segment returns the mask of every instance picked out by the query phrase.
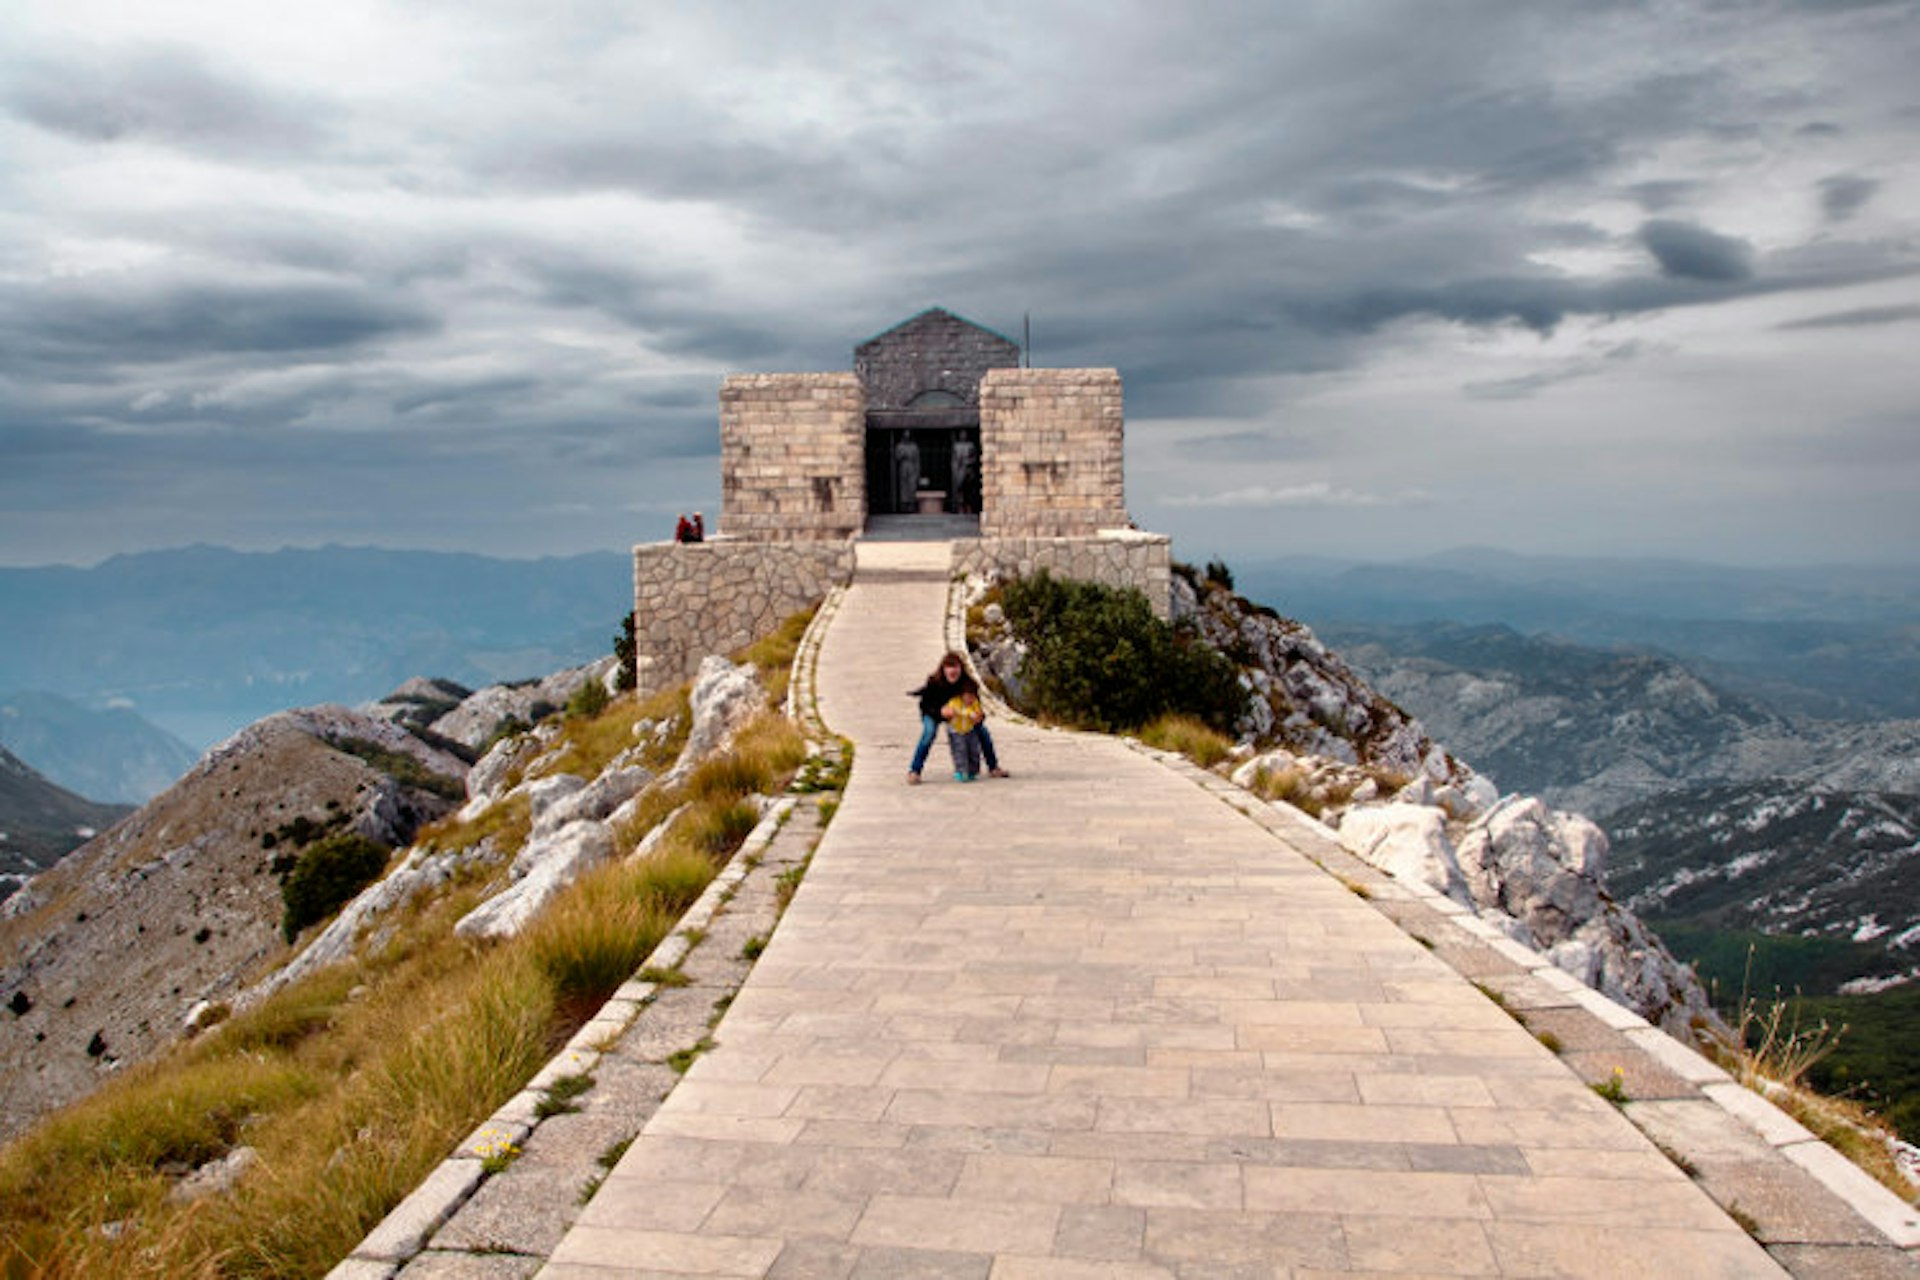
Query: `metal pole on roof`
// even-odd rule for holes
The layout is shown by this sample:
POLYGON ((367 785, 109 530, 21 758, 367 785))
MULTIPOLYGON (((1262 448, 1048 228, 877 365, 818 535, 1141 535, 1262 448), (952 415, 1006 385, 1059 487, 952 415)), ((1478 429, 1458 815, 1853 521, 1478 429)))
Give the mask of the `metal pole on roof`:
POLYGON ((1023 356, 1026 368, 1031 369, 1031 326, 1030 311, 1023 313, 1023 356))

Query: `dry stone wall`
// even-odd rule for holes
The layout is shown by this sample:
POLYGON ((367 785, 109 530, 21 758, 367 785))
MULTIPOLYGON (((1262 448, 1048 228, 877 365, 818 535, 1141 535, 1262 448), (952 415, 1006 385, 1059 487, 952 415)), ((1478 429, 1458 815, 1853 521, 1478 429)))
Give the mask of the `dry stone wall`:
POLYGON ((1124 496, 1124 403, 1120 375, 1113 369, 993 369, 983 377, 980 394, 983 537, 1083 537, 1129 525, 1124 496))
POLYGON ((705 655, 730 653, 772 633, 787 617, 815 605, 832 586, 850 581, 854 567, 853 543, 842 541, 751 542, 722 540, 695 544, 645 544, 635 548, 635 625, 639 692, 648 694, 692 678, 705 655))
POLYGON ((865 394, 854 373, 734 375, 726 379, 721 390, 722 506, 720 533, 743 540, 846 539, 862 530, 866 511, 864 447, 865 394))
POLYGON ((954 573, 992 577, 1029 576, 1043 567, 1056 576, 1115 588, 1136 587, 1146 596, 1157 617, 1169 618, 1171 594, 1171 539, 1165 535, 1115 529, 1093 537, 1070 538, 1060 537, 990 538, 955 540, 953 563, 954 573))

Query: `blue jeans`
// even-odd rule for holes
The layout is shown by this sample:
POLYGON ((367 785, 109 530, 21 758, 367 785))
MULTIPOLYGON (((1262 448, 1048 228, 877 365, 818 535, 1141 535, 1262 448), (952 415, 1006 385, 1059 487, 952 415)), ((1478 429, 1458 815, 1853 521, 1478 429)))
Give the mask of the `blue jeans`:
MULTIPOLYGON (((938 717, 923 715, 922 732, 912 758, 910 772, 917 775, 921 773, 932 745, 943 723, 938 717)), ((977 728, 982 754, 989 771, 998 768, 997 755, 985 720, 977 728)))

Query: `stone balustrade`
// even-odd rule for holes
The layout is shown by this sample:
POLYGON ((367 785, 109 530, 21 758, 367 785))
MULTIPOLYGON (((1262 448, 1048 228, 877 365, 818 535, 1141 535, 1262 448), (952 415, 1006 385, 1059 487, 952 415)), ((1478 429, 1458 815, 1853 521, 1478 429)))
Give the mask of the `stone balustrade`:
POLYGON ((723 539, 694 544, 658 543, 635 547, 635 626, 638 686, 644 695, 691 678, 705 654, 734 652, 772 633, 785 619, 818 603, 833 586, 851 581, 855 563, 851 540, 766 542, 723 539))

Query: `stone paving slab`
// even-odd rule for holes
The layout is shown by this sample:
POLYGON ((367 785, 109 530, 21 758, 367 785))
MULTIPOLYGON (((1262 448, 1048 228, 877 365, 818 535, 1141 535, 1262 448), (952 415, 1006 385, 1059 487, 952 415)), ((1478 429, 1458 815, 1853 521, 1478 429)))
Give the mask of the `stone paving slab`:
MULTIPOLYGON (((544 1275, 1011 1276, 1259 1276, 1364 1273, 1753 1276, 1782 1273, 1767 1253, 1618 1111, 1448 964, 1312 859, 1311 834, 1266 828, 1121 742, 993 724, 1011 780, 957 784, 930 764, 921 787, 902 783, 916 715, 907 696, 944 648, 944 554, 895 543, 883 579, 861 574, 819 652, 818 690, 825 721, 859 748, 845 800, 778 932, 713 1034, 717 1043, 662 1106, 554 1253, 544 1275)), ((1468 960, 1493 972, 1505 955, 1463 935, 1468 960)))

